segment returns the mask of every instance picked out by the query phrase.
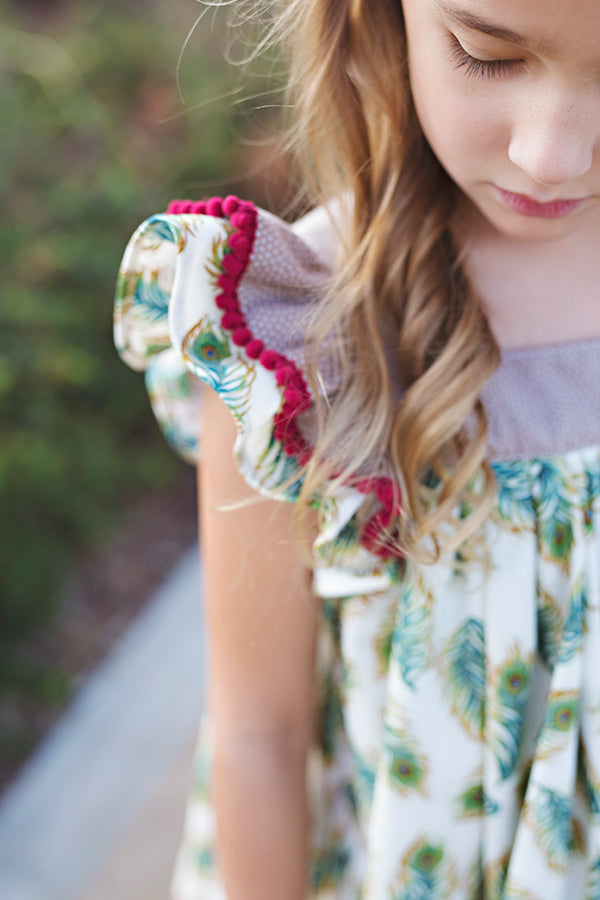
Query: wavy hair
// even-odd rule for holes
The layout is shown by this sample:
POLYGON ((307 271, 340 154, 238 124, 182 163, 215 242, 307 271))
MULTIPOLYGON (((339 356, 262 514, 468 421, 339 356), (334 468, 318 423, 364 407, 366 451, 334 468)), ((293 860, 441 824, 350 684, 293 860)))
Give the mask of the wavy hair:
POLYGON ((345 220, 338 227, 342 250, 330 289, 318 305, 312 325, 313 371, 318 372, 319 358, 333 359, 341 383, 330 398, 323 397, 315 376, 312 384, 319 414, 318 438, 299 502, 307 505, 317 491, 331 491, 360 472, 392 474, 402 491, 402 511, 390 536, 406 556, 429 560, 462 545, 490 511, 496 489, 487 457, 487 425, 479 391, 499 362, 499 351, 476 293, 467 280, 450 227, 459 191, 437 161, 422 133, 411 97, 403 16, 399 0, 280 0, 276 33, 289 59, 289 102, 295 116, 290 137, 313 201, 327 205, 333 197, 347 198, 345 220))

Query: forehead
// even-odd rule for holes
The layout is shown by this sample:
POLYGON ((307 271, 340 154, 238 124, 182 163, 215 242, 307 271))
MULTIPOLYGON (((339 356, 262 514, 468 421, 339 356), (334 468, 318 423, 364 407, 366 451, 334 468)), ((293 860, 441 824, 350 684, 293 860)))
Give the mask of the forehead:
POLYGON ((600 60, 600 0, 423 0, 430 3, 446 19, 461 23, 465 27, 490 33, 500 38, 502 32, 506 32, 508 40, 512 36, 518 37, 520 42, 538 51, 553 55, 580 54, 600 60))

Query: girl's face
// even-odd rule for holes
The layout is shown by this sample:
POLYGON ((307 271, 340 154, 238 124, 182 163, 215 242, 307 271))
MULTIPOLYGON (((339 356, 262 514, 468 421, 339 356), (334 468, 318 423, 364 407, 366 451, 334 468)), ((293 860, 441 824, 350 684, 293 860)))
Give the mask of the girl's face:
POLYGON ((411 85, 416 108, 423 131, 438 159, 474 207, 497 232, 516 239, 551 240, 566 235, 586 223, 600 229, 600 0, 402 0, 407 34, 411 85))

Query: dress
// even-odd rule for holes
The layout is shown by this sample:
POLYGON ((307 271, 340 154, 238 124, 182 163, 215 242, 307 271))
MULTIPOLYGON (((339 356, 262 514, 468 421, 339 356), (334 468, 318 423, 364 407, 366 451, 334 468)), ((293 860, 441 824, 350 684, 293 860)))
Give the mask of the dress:
MULTIPOLYGON (((325 525, 316 542, 314 589, 322 601, 317 671, 319 690, 319 739, 310 761, 312 826, 309 900, 600 900, 600 340, 507 352, 482 394, 490 428, 490 456, 497 482, 497 503, 483 530, 493 559, 490 577, 456 567, 454 557, 426 567, 399 559, 377 540, 394 516, 393 493, 386 478, 359 479, 343 487, 327 508, 325 525)), ((169 214, 154 216, 138 229, 127 249, 120 274, 116 310, 116 344, 128 364, 146 371, 155 411, 173 445, 190 459, 195 455, 198 378, 218 390, 239 426, 234 455, 248 483, 276 499, 293 500, 310 446, 310 397, 303 373, 302 336, 310 303, 328 277, 327 253, 279 220, 234 198, 202 204, 173 204, 169 214)), ((223 900, 213 853, 213 816, 208 797, 209 732, 204 730, 173 891, 174 900, 223 900)))

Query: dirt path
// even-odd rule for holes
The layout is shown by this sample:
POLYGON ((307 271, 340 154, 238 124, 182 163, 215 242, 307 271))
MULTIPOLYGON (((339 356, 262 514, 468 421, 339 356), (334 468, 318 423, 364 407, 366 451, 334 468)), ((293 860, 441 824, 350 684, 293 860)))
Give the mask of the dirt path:
POLYGON ((133 507, 122 515, 110 539, 80 560, 65 581, 60 602, 60 613, 54 626, 32 640, 27 648, 27 655, 34 667, 47 669, 49 673, 45 695, 30 696, 26 699, 8 696, 0 699, 0 728, 4 734, 0 757, 0 790, 11 780, 27 757, 58 717, 82 679, 94 668, 147 602, 181 555, 193 542, 197 533, 195 487, 195 473, 191 469, 182 471, 181 480, 173 487, 146 495, 133 507))

